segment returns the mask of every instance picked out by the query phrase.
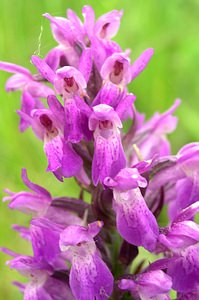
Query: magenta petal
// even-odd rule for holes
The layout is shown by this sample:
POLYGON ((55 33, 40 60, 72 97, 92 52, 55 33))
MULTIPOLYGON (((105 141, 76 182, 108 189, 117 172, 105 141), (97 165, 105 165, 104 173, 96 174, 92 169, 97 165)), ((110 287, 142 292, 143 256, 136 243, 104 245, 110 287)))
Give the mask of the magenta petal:
POLYGON ((136 96, 132 94, 131 94, 126 95, 119 103, 116 108, 116 111, 121 120, 124 120, 128 118, 129 117, 133 118, 133 104, 136 99, 136 96))
MULTIPOLYGON (((35 100, 29 93, 25 92, 22 94, 21 105, 21 110, 28 115, 30 115, 31 111, 35 108, 36 101, 35 100)), ((31 124, 30 123, 30 122, 23 118, 20 118, 20 123, 19 127, 21 132, 25 131, 31 124)))
MULTIPOLYGON (((86 117, 90 117, 90 116, 92 113, 93 112, 91 107, 87 104, 86 105, 85 101, 78 96, 75 96, 74 98, 77 106, 86 117)), ((87 122, 88 124, 88 121, 87 122)))
POLYGON ((71 9, 67 9, 67 16, 68 20, 72 23, 73 26, 76 30, 77 34, 79 34, 81 36, 85 35, 84 34, 84 30, 82 22, 75 12, 71 9))
POLYGON ((62 105, 54 95, 49 95, 47 99, 48 105, 56 120, 56 124, 59 128, 63 129, 65 122, 65 116, 64 107, 62 105))
POLYGON ((158 226, 156 220, 154 216, 148 208, 142 195, 138 187, 137 189, 133 189, 126 192, 121 193, 115 190, 114 191, 114 209, 116 212, 116 216, 117 228, 122 237, 127 241, 132 244, 138 246, 144 246, 147 250, 152 251, 155 249, 158 236, 158 226))
POLYGON ((50 95, 54 95, 55 93, 53 89, 42 83, 34 81, 30 81, 26 86, 26 91, 30 93, 33 97, 43 98, 47 98, 50 95))
POLYGON ((47 198, 49 198, 50 201, 52 199, 51 196, 51 195, 47 190, 40 186, 36 184, 35 184, 28 179, 27 173, 26 169, 22 169, 22 179, 25 185, 31 190, 47 198))
POLYGON ((57 136, 52 139, 44 143, 44 151, 46 154, 48 160, 48 164, 47 171, 55 171, 61 167, 62 166, 63 150, 63 142, 60 136, 57 136))
POLYGON ((46 210, 50 204, 49 198, 42 197, 41 195, 30 193, 32 192, 27 192, 23 191, 18 193, 10 193, 8 190, 7 192, 11 195, 7 197, 4 197, 4 201, 10 200, 9 207, 11 209, 19 210, 20 211, 27 214, 32 214, 30 213, 37 214, 41 214, 45 213, 46 210))
POLYGON ((30 232, 29 228, 22 226, 21 226, 14 224, 13 226, 12 224, 12 229, 16 231, 20 234, 21 238, 25 239, 26 240, 31 241, 30 232))
POLYGON ((64 260, 61 256, 61 251, 59 247, 59 242, 60 234, 63 229, 62 227, 56 224, 45 218, 36 218, 31 221, 30 231, 34 256, 38 258, 36 259, 39 261, 43 261, 50 265, 56 269, 64 269, 65 267, 65 262, 64 260))
POLYGON ((84 18, 84 26, 85 30, 90 38, 91 37, 92 37, 94 33, 95 14, 93 8, 91 6, 85 5, 87 6, 84 6, 82 10, 82 14, 84 18))
MULTIPOLYGON (((81 225, 82 223, 82 219, 77 215, 69 210, 66 210, 61 207, 51 205, 48 209, 45 214, 45 218, 46 218, 53 222, 57 224, 59 224, 65 227, 69 225, 81 225)), ((56 202, 53 203, 56 205, 56 202)))
POLYGON ((198 262, 199 249, 198 245, 196 246, 191 246, 182 251, 181 256, 177 257, 176 258, 174 263, 170 263, 167 270, 168 275, 171 276, 173 283, 173 289, 183 293, 186 292, 190 292, 196 290, 198 286, 199 278, 199 260, 198 262))
POLYGON ((46 13, 42 15, 44 16, 44 17, 50 20, 52 26, 52 32, 54 37, 57 42, 65 46, 69 46, 69 44, 72 44, 74 40, 74 33, 71 27, 71 25, 69 21, 65 18, 59 17, 54 17, 47 13, 46 13))
MULTIPOLYGON (((50 296, 50 300, 59 300, 59 295, 61 295, 62 299, 67 300, 75 300, 69 287, 67 283, 65 282, 52 277, 49 277, 45 283, 43 288, 45 289, 50 296)), ((37 299, 40 300, 45 300, 45 299, 41 297, 37 299)), ((33 300, 32 298, 31 300, 33 300)))
POLYGON ((83 75, 86 81, 87 82, 88 82, 92 69, 93 64, 92 57, 92 52, 91 48, 88 48, 84 49, 80 58, 79 65, 78 69, 83 75))
POLYGON ((110 39, 115 36, 119 28, 120 24, 120 20, 123 14, 123 11, 113 10, 101 16, 96 22, 95 26, 94 31, 97 36, 98 37, 104 39, 110 39))
POLYGON ((46 64, 54 71, 56 71, 59 67, 60 63, 60 59, 63 54, 63 50, 61 48, 57 47, 56 47, 52 49, 51 49, 46 56, 44 60, 45 60, 46 64))
POLYGON ((145 50, 137 59, 133 64, 131 68, 132 78, 131 80, 135 79, 146 67, 149 62, 151 58, 154 53, 154 50, 152 48, 148 48, 150 49, 145 50))
POLYGON ((33 55, 31 58, 32 63, 33 63, 38 70, 45 79, 52 83, 54 83, 55 74, 54 72, 49 66, 46 62, 37 56, 33 55))
POLYGON ((72 146, 65 142, 64 145, 63 151, 62 168, 63 176, 67 178, 70 177, 74 176, 79 173, 83 165, 83 161, 82 160, 76 153, 73 149, 72 146))
POLYGON ((83 134, 81 126, 81 114, 79 109, 76 105, 75 101, 72 99, 67 99, 69 100, 65 101, 65 121, 64 136, 67 142, 68 141, 73 143, 77 143, 81 141, 83 137, 83 134))
POLYGON ((6 62, 0 61, 0 70, 2 70, 12 73, 17 73, 22 74, 30 78, 31 79, 32 79, 32 75, 29 70, 25 68, 18 65, 6 62))
POLYGON ((121 101, 122 101, 124 94, 119 90, 117 85, 116 85, 111 82, 106 82, 101 88, 99 92, 92 103, 92 107, 93 106, 100 104, 106 104, 114 108, 116 108, 120 102, 121 101))
POLYGON ((94 184, 95 186, 99 181, 101 182, 108 176, 114 177, 121 169, 125 167, 126 163, 126 159, 123 150, 119 136, 115 136, 113 135, 112 137, 108 139, 104 139, 104 138, 100 136, 95 138, 95 145, 93 161, 92 166, 92 176, 94 184))
POLYGON ((193 218, 195 214, 199 212, 199 201, 196 202, 186 208, 182 210, 181 211, 174 220, 174 222, 180 222, 186 220, 192 219, 193 218))
MULTIPOLYGON (((97 254, 91 255, 79 255, 78 260, 74 260, 71 270, 70 275, 70 286, 76 300, 94 300, 92 299, 101 300, 107 300, 110 296, 112 292, 113 286, 113 277, 106 265, 97 254)), ((85 250, 86 252, 86 245, 85 250)))
POLYGON ((28 77, 23 74, 18 74, 18 73, 14 75, 9 78, 6 83, 6 91, 9 92, 15 91, 18 90, 25 88, 26 85, 30 82, 32 82, 32 79, 28 77))
POLYGON ((169 249, 171 250, 181 248, 181 249, 188 246, 195 244, 199 241, 199 225, 192 221, 181 221, 183 222, 173 223, 171 227, 172 228, 169 228, 167 234, 166 232, 166 236, 162 234, 160 234, 159 239, 160 243, 164 245, 169 249))

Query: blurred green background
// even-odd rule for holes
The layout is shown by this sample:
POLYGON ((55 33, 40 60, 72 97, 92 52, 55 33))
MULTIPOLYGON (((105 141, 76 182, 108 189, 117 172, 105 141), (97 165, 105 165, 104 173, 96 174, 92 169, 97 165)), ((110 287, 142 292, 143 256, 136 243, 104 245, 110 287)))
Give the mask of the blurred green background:
MULTIPOLYGON (((125 9, 119 33, 115 40, 120 43, 123 49, 132 48, 131 57, 133 61, 146 48, 151 47, 155 48, 155 55, 147 68, 131 85, 129 90, 137 95, 136 105, 139 110, 146 113, 147 118, 156 111, 165 111, 173 102, 176 97, 182 98, 182 103, 176 114, 179 118, 177 131, 170 136, 174 153, 185 143, 198 140, 199 134, 199 113, 198 109, 199 93, 198 83, 199 55, 198 31, 199 25, 199 1, 195 0, 138 0, 134 1, 126 0, 95 1, 49 0, 1 0, 0 21, 0 59, 21 65, 34 70, 30 62, 30 56, 38 51, 41 26, 43 27, 43 33, 41 39, 41 55, 44 56, 50 48, 56 44, 51 35, 49 22, 42 17, 42 13, 48 12, 54 15, 65 16, 66 8, 72 8, 80 15, 82 5, 91 4, 95 10, 97 16, 113 9, 125 9)), ((0 190, 6 187, 18 192, 24 188, 20 178, 21 167, 26 167, 32 180, 43 185, 55 195, 68 195, 75 196, 79 193, 73 181, 69 180, 62 184, 56 181, 52 175, 44 172, 47 164, 42 149, 42 143, 35 138, 30 130, 21 135, 18 131, 18 116, 14 113, 20 104, 20 93, 6 94, 4 90, 4 85, 9 75, 0 71, 0 97, 1 101, 0 118, 0 135, 1 139, 0 156, 0 190)), ((26 242, 20 240, 17 234, 12 232, 11 225, 17 223, 23 225, 28 224, 28 217, 16 212, 9 211, 6 204, 0 203, 0 246, 5 246, 26 254, 29 250, 26 242)), ((18 278, 14 271, 10 271, 4 262, 9 258, 0 253, 0 299, 17 300, 22 298, 15 287, 11 286, 10 282, 18 278)))

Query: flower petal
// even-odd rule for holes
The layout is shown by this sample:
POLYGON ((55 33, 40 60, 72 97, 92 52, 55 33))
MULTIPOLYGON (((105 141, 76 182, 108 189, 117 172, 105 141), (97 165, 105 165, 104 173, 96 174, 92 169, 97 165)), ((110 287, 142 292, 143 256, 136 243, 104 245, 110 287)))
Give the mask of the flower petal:
POLYGON ((131 72, 132 76, 131 80, 133 80, 145 69, 151 58, 154 53, 154 50, 151 48, 147 49, 137 58, 137 59, 133 64, 131 68, 131 72))
POLYGON ((38 70, 45 79, 53 84, 54 83, 55 75, 54 71, 53 71, 45 61, 46 60, 43 60, 37 56, 33 55, 31 58, 32 63, 33 63, 38 70))
POLYGON ((159 231, 158 226, 156 220, 154 216, 148 208, 142 195, 138 187, 137 189, 133 189, 126 192, 121 193, 115 190, 114 191, 114 200, 113 207, 116 213, 116 218, 117 228, 122 237, 127 241, 132 244, 138 246, 144 246, 147 250, 152 251, 155 249, 159 231))
POLYGON ((0 70, 2 70, 12 73, 16 73, 16 74, 18 73, 24 75, 29 78, 32 79, 32 75, 29 70, 25 68, 18 65, 6 62, 0 61, 0 70))
POLYGON ((81 169, 83 165, 83 161, 82 160, 73 149, 72 146, 65 142, 64 145, 63 151, 62 168, 63 176, 67 178, 70 177, 75 176, 81 169))

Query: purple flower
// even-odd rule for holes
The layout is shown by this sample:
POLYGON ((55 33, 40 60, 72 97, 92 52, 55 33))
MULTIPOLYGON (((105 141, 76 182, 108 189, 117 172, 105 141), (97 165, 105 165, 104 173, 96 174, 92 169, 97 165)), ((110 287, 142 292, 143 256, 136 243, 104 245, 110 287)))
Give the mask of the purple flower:
POLYGON ((138 300, 168 300, 170 299, 168 295, 169 291, 171 290, 172 284, 171 278, 161 270, 154 270, 156 271, 151 271, 144 273, 138 275, 132 276, 132 279, 124 279, 120 280, 119 284, 119 288, 125 290, 129 290, 134 298, 138 300))
POLYGON ((64 228, 64 227, 53 222, 45 218, 39 218, 31 220, 30 233, 31 239, 34 256, 39 262, 43 262, 52 266, 54 270, 62 270, 66 269, 65 260, 64 256, 61 252, 59 246, 59 241, 60 235, 64 228))
POLYGON ((158 236, 158 226, 156 220, 154 216, 148 208, 142 195, 139 187, 143 188, 147 186, 147 182, 145 178, 141 176, 136 168, 125 168, 120 171, 114 178, 109 177, 105 178, 104 183, 107 186, 113 189, 113 208, 116 213, 116 221, 117 229, 122 237, 131 244, 138 246, 142 246, 151 251, 155 249, 158 236))
POLYGON ((67 66, 57 70, 56 75, 54 82, 54 83, 57 93, 63 95, 64 100, 78 94, 82 96, 86 87, 86 82, 81 72, 76 69, 72 67, 67 66))
POLYGON ((82 99, 85 94, 86 82, 83 76, 79 71, 74 68, 70 67, 65 67, 60 69, 56 73, 56 77, 54 83, 57 92, 63 95, 64 102, 65 116, 65 132, 64 136, 66 140, 73 143, 77 143, 83 139, 84 136, 88 141, 91 137, 88 128, 88 118, 85 113, 81 110, 81 101, 84 102, 84 100, 82 99))
POLYGON ((147 65, 150 60, 152 55, 153 55, 153 49, 149 48, 143 52, 133 64, 131 67, 130 62, 130 60, 128 56, 128 52, 124 53, 114 53, 106 59, 101 69, 101 74, 102 78, 106 81, 109 81, 116 85, 117 85, 122 88, 125 88, 128 83, 129 83, 139 75, 139 73, 143 71, 147 65))
POLYGON ((197 245, 193 245, 186 248, 182 250, 177 251, 169 258, 164 258, 156 261, 149 266, 148 270, 153 271, 159 269, 166 269, 167 274, 172 278, 172 289, 176 290, 178 293, 183 294, 196 293, 194 292, 199 291, 199 261, 198 263, 199 248, 198 243, 197 245))
MULTIPOLYGON (((44 217, 49 220, 65 227, 72 224, 76 224, 81 225, 83 221, 77 214, 78 213, 57 207, 56 205, 57 199, 53 200, 51 194, 47 190, 40 186, 32 182, 28 179, 26 170, 22 168, 22 179, 25 184, 32 192, 28 192, 24 191, 17 193, 12 192, 8 190, 4 190, 10 195, 3 198, 3 201, 10 201, 9 208, 21 211, 21 212, 30 214, 30 212, 33 216, 40 217, 44 217)), ((17 225, 13 225, 13 229, 19 232, 23 238, 31 240, 30 232, 28 228, 19 226, 17 225)))
POLYGON ((48 98, 48 102, 50 109, 38 109, 32 111, 32 119, 21 112, 19 113, 22 117, 28 119, 30 123, 35 134, 39 138, 44 142, 44 151, 46 155, 48 160, 48 164, 47 171, 51 171, 58 179, 62 180, 62 176, 66 177, 70 177, 76 175, 81 171, 82 165, 82 160, 76 153, 68 142, 64 140, 64 127, 65 119, 64 108, 56 98, 55 96, 51 96, 48 98))
POLYGON ((32 56, 32 60, 35 65, 41 74, 43 76, 52 83, 54 84, 56 92, 62 96, 64 101, 64 106, 65 118, 63 123, 62 121, 62 126, 64 126, 64 136, 65 140, 73 143, 77 143, 81 141, 84 136, 87 140, 91 139, 91 134, 88 129, 88 118, 86 114, 81 111, 81 106, 85 106, 83 96, 86 95, 85 89, 87 84, 85 79, 81 72, 74 67, 66 66, 57 70, 56 73, 47 65, 45 61, 36 56, 32 56), (82 100, 82 104, 80 103, 82 100))
POLYGON ((7 83, 6 84, 6 91, 8 92, 12 91, 21 90, 30 94, 32 97, 37 98, 45 98, 49 95, 54 95, 54 91, 42 83, 38 82, 36 77, 35 76, 31 74, 29 70, 23 67, 14 64, 0 61, 0 69, 9 72, 14 73, 14 75, 8 79, 7 83))
POLYGON ((76 300, 85 300, 83 299, 92 300, 103 300, 107 299, 111 295, 113 287, 113 277, 110 271, 106 265, 101 258, 93 239, 99 232, 102 226, 103 226, 102 222, 98 221, 88 225, 88 227, 76 226, 69 226, 61 233, 60 238, 60 244, 61 250, 69 253, 72 266, 71 268, 69 281, 72 292, 76 300))
POLYGON ((118 115, 113 109, 113 108, 105 104, 101 104, 93 107, 93 112, 89 119, 89 129, 94 131, 94 154, 92 166, 92 178, 95 185, 99 182, 103 182, 103 179, 107 176, 114 176, 125 166, 126 162, 125 155, 122 147, 119 129, 123 126, 118 115))
POLYGON ((196 291, 188 293, 178 293, 177 295, 177 299, 180 300, 198 300, 199 290, 197 291, 196 291))
MULTIPOLYGON (((6 86, 6 91, 8 92, 12 91, 21 90, 22 91, 21 102, 21 110, 26 114, 30 115, 32 109, 39 108, 43 108, 43 104, 40 102, 39 98, 45 98, 49 95, 54 95, 54 91, 50 88, 37 80, 37 77, 31 74, 29 70, 23 67, 19 66, 15 64, 4 62, 0 62, 0 69, 9 72, 14 73, 14 75, 10 77, 7 81, 6 86)), ((21 118, 19 127, 21 131, 25 131, 29 125, 27 121, 21 118)))
POLYGON ((176 254, 170 262, 167 269, 167 273, 170 277, 171 275, 172 281, 173 283, 172 288, 181 293, 185 293, 192 292, 199 290, 199 265, 198 258, 199 252, 199 248, 198 244, 193 246, 187 247, 187 248, 181 251, 178 255, 176 254))
POLYGON ((171 250, 174 252, 179 251, 179 249, 183 249, 191 245, 195 244, 199 242, 199 225, 193 221, 191 220, 194 216, 195 214, 199 212, 199 201, 196 202, 190 206, 184 209, 178 214, 169 227, 163 228, 162 227, 161 232, 158 239, 159 243, 165 247, 164 251, 171 250))
POLYGON ((53 17, 49 14, 44 14, 44 18, 45 17, 50 20, 51 24, 52 32, 55 39, 62 47, 65 54, 67 60, 71 66, 77 67, 79 63, 81 55, 85 56, 84 55, 85 47, 90 47, 93 54, 96 65, 100 69, 105 59, 114 52, 120 51, 120 47, 114 42, 109 40, 117 33, 120 25, 120 20, 122 16, 122 11, 114 10, 102 16, 95 22, 95 17, 93 9, 89 6, 84 6, 82 12, 84 19, 84 24, 70 8, 67 12, 67 19, 59 17, 53 17))
POLYGON ((130 61, 126 53, 115 53, 113 54, 107 58, 101 69, 101 75, 103 79, 105 82, 107 81, 119 86, 124 87, 131 81, 131 76, 130 61))
MULTIPOLYGON (((171 115, 180 104, 180 100, 176 100, 173 106, 167 111, 161 115, 157 113, 147 122, 142 126, 138 130, 133 138, 130 142, 133 144, 136 144, 139 149, 141 155, 143 160, 152 159, 155 155, 159 157, 169 155, 170 153, 170 146, 169 142, 166 137, 166 134, 172 132, 176 127, 177 122, 177 118, 171 115)), ((139 160, 133 151, 130 161, 130 164, 135 164, 139 160)))
POLYGON ((164 187, 165 193, 165 202, 168 203, 168 214, 171 221, 178 215, 180 211, 198 200, 199 186, 198 176, 199 168, 199 143, 193 143, 187 145, 181 149, 175 157, 165 157, 158 160, 157 161, 154 167, 154 173, 149 184, 146 195, 146 199, 151 197, 156 189, 156 192, 159 188, 164 187))
POLYGON ((24 191, 17 193, 12 192, 8 190, 5 191, 10 195, 8 197, 4 197, 3 200, 5 201, 9 200, 10 201, 9 206, 9 208, 19 210, 25 213, 32 213, 35 215, 41 215, 45 214, 51 203, 52 199, 51 194, 46 190, 42 187, 38 185, 33 183, 28 179, 26 170, 24 168, 22 171, 22 179, 25 184, 32 192, 26 192, 24 191))
POLYGON ((51 268, 47 265, 43 263, 39 262, 32 257, 28 256, 16 256, 14 259, 8 262, 10 268, 15 269, 21 273, 24 276, 29 278, 29 282, 24 285, 17 283, 16 284, 24 294, 24 300, 51 300, 58 299, 59 295, 65 299, 75 300, 72 294, 68 285, 64 282, 54 277, 53 276, 53 272, 51 268))

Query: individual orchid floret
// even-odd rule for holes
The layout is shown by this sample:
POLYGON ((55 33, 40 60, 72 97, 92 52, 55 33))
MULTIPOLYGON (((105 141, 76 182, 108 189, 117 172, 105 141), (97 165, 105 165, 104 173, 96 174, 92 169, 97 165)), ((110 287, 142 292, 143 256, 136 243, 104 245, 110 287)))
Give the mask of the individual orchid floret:
MULTIPOLYGON (((152 118, 152 119, 145 123, 136 133, 131 141, 132 144, 136 144, 139 150, 141 158, 144 160, 152 159, 155 156, 162 157, 160 156, 165 156, 170 154, 170 144, 167 139, 166 134, 170 133, 175 130, 177 123, 177 117, 172 116, 173 113, 180 104, 180 100, 178 98, 169 110, 162 114, 156 113, 152 118)), ((132 151, 130 162, 131 165, 137 163, 139 160, 136 154, 132 151)))
POLYGON ((170 250, 174 252, 179 251, 179 249, 183 249, 188 246, 193 245, 199 242, 199 225, 190 219, 193 219, 194 215, 199 212, 199 201, 196 202, 190 206, 182 210, 169 226, 165 228, 161 228, 160 230, 160 234, 158 239, 159 247, 163 246, 165 247, 164 251, 166 251, 170 250))
POLYGON ((57 70, 56 73, 47 65, 45 61, 36 56, 32 56, 32 61, 43 76, 53 84, 58 94, 61 94, 64 100, 65 120, 62 124, 65 128, 64 129, 64 134, 65 140, 73 143, 77 143, 85 137, 88 141, 91 137, 88 128, 88 119, 78 106, 78 102, 85 100, 79 98, 85 95, 86 82, 81 72, 73 67, 66 66, 57 70))
POLYGON ((134 65, 130 66, 130 60, 128 56, 128 53, 115 53, 108 57, 104 63, 101 69, 101 75, 104 80, 112 82, 114 84, 124 88, 124 87, 139 75, 145 68, 149 62, 153 54, 153 49, 149 48, 142 53, 133 64, 134 65))
POLYGON ((69 226, 61 233, 60 238, 60 246, 61 250, 69 253, 72 266, 70 272, 69 284, 73 294, 76 300, 95 300, 105 300, 109 298, 112 292, 113 288, 113 277, 110 271, 106 265, 101 258, 99 253, 97 249, 93 238, 99 233, 103 223, 99 221, 87 225, 89 227, 77 226, 69 226))
MULTIPOLYGON (((32 109, 43 108, 43 105, 39 98, 45 98, 49 95, 54 95, 54 91, 50 88, 44 84, 40 82, 37 79, 36 75, 32 75, 29 70, 23 67, 10 63, 4 62, 0 62, 0 69, 15 74, 7 80, 6 87, 6 91, 8 92, 20 90, 22 91, 21 102, 21 110, 26 114, 30 115, 32 109)), ((29 125, 23 118, 21 118, 19 127, 21 131, 25 131, 29 125)))
MULTIPOLYGON (((56 177, 61 180, 62 176, 66 177, 70 177, 75 175, 79 173, 82 167, 82 160, 76 153, 68 142, 64 140, 64 127, 65 119, 64 108, 54 96, 48 97, 49 109, 40 109, 32 111, 32 118, 29 117, 29 121, 36 136, 41 139, 44 143, 44 151, 46 155, 48 160, 48 164, 47 171, 50 171, 54 173, 56 177)), ((27 118, 27 116, 19 112, 22 117, 27 118)))
POLYGON ((40 186, 31 182, 28 178, 26 169, 22 169, 22 179, 24 183, 32 192, 25 192, 25 191, 17 193, 12 192, 8 190, 5 191, 10 195, 8 196, 3 198, 4 201, 10 201, 9 206, 9 208, 19 210, 25 213, 31 213, 35 215, 41 215, 45 214, 51 203, 52 199, 51 195, 47 190, 40 186))
POLYGON ((118 11, 119 10, 114 10, 112 11, 107 13, 101 16, 96 22, 94 29, 95 34, 98 38, 103 39, 110 39, 116 35, 120 26, 120 21, 123 14, 123 12, 122 10, 118 11))
POLYGON ((71 300, 75 300, 67 283, 54 277, 53 274, 53 269, 46 264, 38 261, 34 258, 29 256, 17 256, 12 260, 8 262, 10 268, 15 269, 24 276, 28 278, 29 282, 23 285, 19 283, 16 283, 16 286, 20 287, 20 289, 24 294, 24 300, 33 300, 31 299, 40 300, 54 300, 56 295, 62 295, 63 298, 71 300))
POLYGON ((148 268, 149 271, 153 271, 159 269, 166 270, 167 275, 169 275, 172 279, 172 289, 176 290, 180 294, 188 295, 194 293, 199 290, 199 261, 198 263, 199 248, 198 244, 184 248, 184 249, 174 253, 170 258, 165 258, 158 260, 151 264, 148 268))
POLYGON ((47 171, 51 171, 54 172, 58 170, 58 169, 62 167, 63 149, 63 143, 64 145, 63 136, 63 126, 60 122, 54 115, 51 110, 45 109, 39 109, 41 110, 36 110, 32 111, 32 119, 30 120, 32 124, 32 128, 34 132, 44 143, 44 151, 47 157, 48 161, 48 166, 47 171))
POLYGON ((176 156, 172 157, 165 157, 158 160, 154 167, 149 185, 146 194, 146 199, 154 195, 154 191, 164 187, 165 193, 164 200, 168 205, 168 212, 169 218, 172 222, 177 216, 181 210, 187 207, 198 200, 199 186, 198 182, 199 162, 199 143, 192 143, 185 146, 180 150, 176 156))
POLYGON ((81 107, 79 107, 78 103, 85 100, 80 98, 85 94, 86 82, 82 74, 76 69, 72 67, 64 67, 58 70, 57 70, 55 79, 54 84, 57 91, 59 93, 63 96, 64 101, 65 117, 65 123, 64 136, 66 140, 73 143, 77 143, 85 137, 86 139, 90 139, 90 136, 88 128, 88 119, 86 115, 81 111, 81 107))
POLYGON ((54 82, 55 88, 57 92, 58 93, 62 95, 63 95, 64 99, 70 98, 77 94, 82 95, 84 94, 84 90, 86 89, 86 82, 83 76, 80 71, 79 71, 73 67, 72 67, 67 66, 57 70, 56 75, 54 82))
POLYGON ((154 270, 156 271, 151 271, 132 276, 130 275, 128 279, 123 279, 119 281, 119 288, 123 290, 127 290, 130 291, 133 297, 138 300, 168 300, 170 299, 168 295, 172 287, 172 281, 170 277, 162 271, 160 270, 154 270))
POLYGON ((123 88, 131 81, 131 75, 130 60, 127 55, 126 53, 114 53, 114 54, 107 58, 103 65, 101 69, 101 75, 105 82, 107 81, 119 86, 123 88))
POLYGON ((126 164, 126 160, 124 152, 122 147, 119 128, 121 128, 122 124, 120 119, 118 115, 113 108, 105 104, 100 104, 92 108, 94 109, 89 119, 89 129, 94 132, 94 154, 92 166, 92 176, 94 184, 97 185, 99 181, 102 183, 104 178, 108 176, 113 176, 117 174, 126 164))
POLYGON ((155 250, 156 245, 159 232, 157 222, 154 216, 150 210, 149 210, 141 193, 140 188, 144 188, 147 186, 147 182, 145 178, 141 176, 136 168, 125 168, 120 171, 115 177, 106 177, 103 184, 113 190, 113 208, 116 213, 116 223, 117 229, 120 234, 125 240, 131 244, 138 246, 142 246, 151 251, 155 250))
POLYGON ((51 24, 52 33, 55 40, 59 43, 60 47, 65 55, 66 60, 69 64, 69 65, 77 67, 79 62, 79 57, 82 51, 82 46, 83 42, 82 37, 82 32, 79 32, 79 28, 75 28, 73 24, 68 20, 66 18, 60 17, 54 17, 47 13, 43 14, 44 17, 50 20, 51 24))
POLYGON ((25 91, 35 98, 45 98, 49 95, 54 95, 54 91, 47 86, 37 80, 37 77, 31 74, 31 72, 27 69, 23 67, 14 64, 0 61, 0 69, 15 74, 9 78, 6 84, 6 90, 7 92, 19 90, 25 91))

